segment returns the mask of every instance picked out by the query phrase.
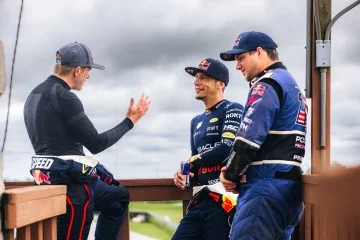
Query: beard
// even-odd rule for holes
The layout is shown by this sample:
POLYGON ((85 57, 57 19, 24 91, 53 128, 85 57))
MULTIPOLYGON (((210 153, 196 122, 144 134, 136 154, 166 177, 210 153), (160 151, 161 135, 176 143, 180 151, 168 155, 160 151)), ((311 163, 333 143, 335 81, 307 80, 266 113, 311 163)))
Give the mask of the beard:
POLYGON ((196 94, 195 99, 200 100, 202 100, 206 97, 204 96, 199 96, 197 95, 196 94))

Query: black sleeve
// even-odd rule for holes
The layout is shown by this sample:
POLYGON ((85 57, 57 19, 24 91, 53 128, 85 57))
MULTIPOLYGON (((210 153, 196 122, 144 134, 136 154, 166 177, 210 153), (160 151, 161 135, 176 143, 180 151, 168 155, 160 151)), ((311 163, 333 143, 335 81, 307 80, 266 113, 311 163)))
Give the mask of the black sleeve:
POLYGON ((225 178, 234 182, 238 183, 240 179, 240 177, 244 174, 251 163, 255 158, 258 149, 242 141, 237 139, 234 144, 226 165, 227 169, 225 174, 225 178))
POLYGON ((52 100, 54 108, 64 120, 71 134, 77 138, 81 144, 83 144, 91 153, 95 154, 100 152, 113 145, 126 133, 133 127, 133 123, 129 118, 125 118, 123 121, 113 128, 109 130, 99 134, 90 120, 85 113, 83 106, 79 98, 73 93, 69 91, 63 91, 52 94, 52 100))

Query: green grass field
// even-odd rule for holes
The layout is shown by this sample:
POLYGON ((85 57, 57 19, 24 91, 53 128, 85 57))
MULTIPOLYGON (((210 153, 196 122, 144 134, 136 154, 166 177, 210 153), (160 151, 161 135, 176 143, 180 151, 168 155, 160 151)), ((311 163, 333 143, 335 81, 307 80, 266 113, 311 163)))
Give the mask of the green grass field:
MULTIPOLYGON (((173 223, 178 224, 182 218, 182 201, 168 201, 166 202, 130 202, 129 211, 142 211, 156 214, 157 215, 170 218, 173 223)), ((158 226, 152 222, 144 223, 135 223, 130 221, 130 230, 136 232, 155 238, 161 240, 167 240, 172 238, 173 232, 170 232, 158 226)))

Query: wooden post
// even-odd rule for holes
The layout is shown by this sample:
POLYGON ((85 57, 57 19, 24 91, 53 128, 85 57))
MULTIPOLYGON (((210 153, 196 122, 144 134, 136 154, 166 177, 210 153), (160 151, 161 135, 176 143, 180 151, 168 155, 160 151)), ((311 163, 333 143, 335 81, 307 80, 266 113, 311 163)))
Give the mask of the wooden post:
POLYGON ((48 219, 43 222, 43 230, 44 228, 43 237, 45 239, 52 240, 56 240, 57 238, 57 218, 55 217, 53 217, 48 219))
MULTIPOLYGON (((330 68, 328 68, 327 73, 327 85, 326 92, 327 96, 326 101, 326 147, 321 149, 320 144, 320 125, 321 121, 320 114, 320 94, 321 90, 320 83, 320 73, 318 68, 316 68, 316 59, 315 46, 316 36, 314 15, 312 12, 311 17, 311 40, 310 44, 311 50, 311 86, 312 92, 311 131, 311 173, 316 174, 320 173, 322 168, 330 165, 330 68)), ((326 28, 331 20, 331 0, 317 0, 319 8, 319 15, 321 30, 321 40, 324 39, 326 28)))
POLYGON ((3 220, 4 219, 2 215, 4 214, 2 200, 3 199, 2 196, 4 192, 5 188, 4 184, 3 171, 3 156, 1 152, 0 155, 0 216, 0 239, 3 239, 3 220))
POLYGON ((129 213, 127 210, 126 216, 122 225, 121 226, 118 238, 120 240, 125 239, 123 240, 128 239, 126 240, 130 239, 129 217, 129 213))

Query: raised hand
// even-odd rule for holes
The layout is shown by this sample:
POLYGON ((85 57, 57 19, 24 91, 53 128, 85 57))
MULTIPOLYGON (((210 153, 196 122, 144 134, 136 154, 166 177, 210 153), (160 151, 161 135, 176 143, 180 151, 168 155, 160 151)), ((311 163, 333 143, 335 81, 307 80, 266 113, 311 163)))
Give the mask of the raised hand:
POLYGON ((130 100, 130 104, 128 109, 127 116, 134 124, 143 116, 144 116, 148 109, 151 102, 149 96, 145 96, 143 92, 137 104, 135 106, 134 101, 134 100, 132 97, 130 100))

